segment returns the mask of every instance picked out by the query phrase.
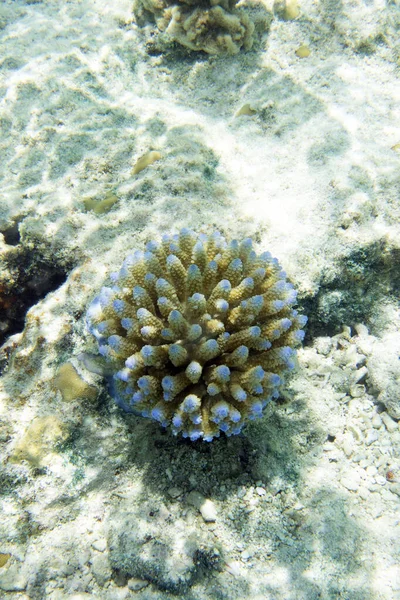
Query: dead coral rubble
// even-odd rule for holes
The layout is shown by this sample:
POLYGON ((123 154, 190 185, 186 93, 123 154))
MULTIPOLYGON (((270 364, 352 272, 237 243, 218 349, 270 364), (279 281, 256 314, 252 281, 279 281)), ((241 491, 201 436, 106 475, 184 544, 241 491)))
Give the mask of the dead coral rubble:
POLYGON ((155 21, 158 29, 162 36, 167 40, 178 43, 194 51, 203 51, 211 55, 224 54, 237 54, 241 49, 248 50, 252 48, 255 24, 244 10, 236 8, 237 0, 207 0, 200 2, 193 0, 136 0, 134 7, 135 16, 139 25, 143 25, 150 21, 155 21))

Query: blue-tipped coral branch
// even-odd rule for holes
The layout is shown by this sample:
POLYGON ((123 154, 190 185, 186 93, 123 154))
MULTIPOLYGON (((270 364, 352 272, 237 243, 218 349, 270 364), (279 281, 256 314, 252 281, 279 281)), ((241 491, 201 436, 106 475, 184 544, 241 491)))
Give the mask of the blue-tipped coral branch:
POLYGON ((98 340, 100 353, 107 362, 107 371, 112 372, 110 389, 118 405, 126 411, 156 420, 163 426, 194 441, 199 439, 210 441, 222 432, 229 436, 239 434, 247 421, 261 417, 264 408, 273 399, 278 397, 285 373, 294 367, 295 347, 303 341, 306 318, 295 311, 296 293, 276 259, 268 253, 258 255, 253 249, 251 239, 227 243, 219 231, 207 236, 184 228, 179 234, 163 237, 162 242, 148 242, 145 253, 138 251, 126 258, 120 271, 111 275, 112 286, 103 288, 87 310, 88 329, 98 340))

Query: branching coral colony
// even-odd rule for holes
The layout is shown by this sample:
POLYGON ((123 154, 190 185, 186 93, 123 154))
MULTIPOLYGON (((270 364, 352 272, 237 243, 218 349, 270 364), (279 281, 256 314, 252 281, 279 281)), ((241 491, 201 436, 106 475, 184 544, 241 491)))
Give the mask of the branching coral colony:
POLYGON ((103 288, 88 309, 87 318, 89 329, 97 338, 100 352, 114 372, 110 387, 118 405, 125 410, 153 419, 192 440, 210 441, 224 432, 228 435, 239 434, 246 422, 261 417, 264 408, 278 393, 285 373, 294 367, 295 347, 303 340, 306 317, 294 311, 296 293, 276 259, 267 252, 258 255, 253 249, 251 239, 227 242, 218 231, 208 236, 184 229, 178 235, 164 236, 161 242, 148 242, 145 251, 138 251, 126 258, 120 271, 111 275, 112 286, 103 288))
POLYGON ((158 29, 166 39, 180 44, 192 50, 199 51, 201 50, 209 54, 218 54, 222 53, 235 54, 242 48, 249 50, 253 43, 254 24, 243 10, 236 8, 237 0, 136 0, 134 10, 137 21, 141 25, 150 20, 155 20, 158 29))

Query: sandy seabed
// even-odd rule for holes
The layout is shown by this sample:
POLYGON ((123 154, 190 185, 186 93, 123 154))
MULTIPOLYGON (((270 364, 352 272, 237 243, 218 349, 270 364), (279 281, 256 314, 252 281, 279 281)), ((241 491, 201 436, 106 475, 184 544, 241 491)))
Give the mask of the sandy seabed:
POLYGON ((272 24, 250 51, 226 58, 191 53, 176 45, 148 53, 150 30, 137 29, 129 0, 14 1, 3 0, 0 5, 0 326, 2 336, 0 394, 0 591, 4 599, 118 599, 393 600, 400 597, 400 369, 399 298, 400 278, 400 3, 396 0, 303 0, 298 18, 286 22, 273 14, 272 1, 264 2, 272 24), (105 390, 102 378, 86 371, 76 357, 95 346, 85 328, 85 310, 110 272, 119 267, 128 250, 181 227, 221 230, 228 238, 252 236, 258 250, 269 250, 278 258, 299 291, 300 305, 309 318, 306 342, 298 354, 299 366, 277 403, 268 406, 263 419, 248 426, 242 435, 194 445, 172 437, 153 422, 121 413, 105 390), (161 157, 139 173, 131 172, 139 158, 152 150, 161 157), (302 44, 311 51, 306 58, 295 55, 302 44))

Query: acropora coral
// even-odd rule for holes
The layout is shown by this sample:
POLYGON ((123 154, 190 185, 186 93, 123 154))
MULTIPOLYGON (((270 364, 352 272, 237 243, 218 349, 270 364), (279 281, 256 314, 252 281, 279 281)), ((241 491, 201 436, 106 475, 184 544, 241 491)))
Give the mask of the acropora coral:
POLYGON ((229 436, 239 434, 246 422, 261 417, 265 406, 273 399, 278 397, 285 373, 294 368, 295 348, 303 340, 306 317, 295 311, 296 292, 276 259, 267 252, 258 255, 254 250, 251 239, 227 242, 218 231, 208 235, 184 229, 177 235, 165 235, 160 242, 150 241, 144 251, 137 251, 126 258, 120 271, 111 275, 111 285, 103 288, 87 310, 88 329, 97 338, 100 353, 113 373, 109 378, 110 390, 118 405, 125 410, 156 420, 176 434, 195 440, 210 441, 222 432, 229 436))

